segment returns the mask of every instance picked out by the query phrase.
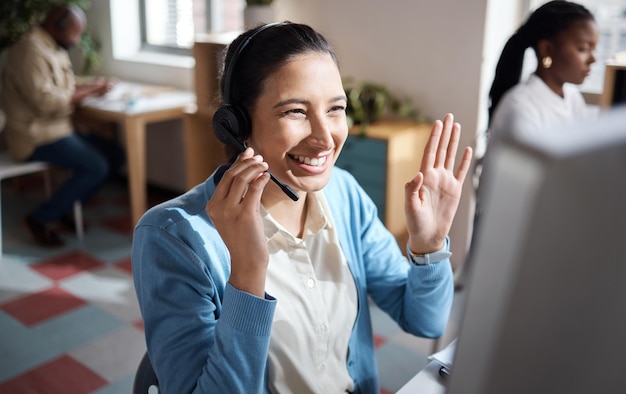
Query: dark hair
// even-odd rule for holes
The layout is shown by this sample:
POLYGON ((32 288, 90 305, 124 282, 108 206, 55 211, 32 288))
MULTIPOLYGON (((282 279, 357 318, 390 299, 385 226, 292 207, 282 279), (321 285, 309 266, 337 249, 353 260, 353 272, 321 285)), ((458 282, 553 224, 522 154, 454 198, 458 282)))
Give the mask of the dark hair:
POLYGON ((525 50, 531 46, 537 53, 537 43, 544 38, 549 40, 555 38, 557 34, 567 29, 573 24, 581 20, 594 20, 593 15, 583 5, 563 0, 555 0, 547 3, 538 8, 529 16, 527 20, 509 39, 504 47, 497 65, 493 82, 489 94, 490 101, 489 106, 489 120, 491 120, 493 113, 503 95, 512 87, 520 82, 525 50))
MULTIPOLYGON (((307 25, 286 22, 261 31, 252 39, 238 56, 236 63, 231 71, 229 99, 229 104, 241 107, 250 113, 262 92, 264 82, 277 70, 296 56, 310 52, 328 53, 338 65, 336 53, 325 37, 307 25)), ((220 78, 220 89, 222 100, 225 94, 225 82, 224 75, 229 66, 235 52, 241 43, 257 31, 256 27, 247 31, 238 36, 227 48, 220 78)), ((240 152, 235 146, 227 145, 226 149, 228 160, 234 161, 240 152)), ((242 135, 240 139, 245 140, 249 135, 242 135)))
POLYGON ((42 25, 48 28, 53 28, 60 31, 64 31, 69 23, 74 21, 84 23, 86 18, 83 10, 75 4, 59 4, 51 7, 48 11, 42 23, 42 25))

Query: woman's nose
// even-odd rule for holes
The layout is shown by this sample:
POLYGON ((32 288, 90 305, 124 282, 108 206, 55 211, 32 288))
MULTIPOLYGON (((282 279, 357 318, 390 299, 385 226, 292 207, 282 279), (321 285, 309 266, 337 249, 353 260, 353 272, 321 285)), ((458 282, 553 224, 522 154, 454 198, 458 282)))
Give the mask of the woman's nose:
POLYGON ((313 121, 311 125, 311 134, 310 139, 316 143, 316 145, 323 148, 327 148, 332 142, 332 131, 331 122, 323 117, 319 117, 319 118, 313 121))

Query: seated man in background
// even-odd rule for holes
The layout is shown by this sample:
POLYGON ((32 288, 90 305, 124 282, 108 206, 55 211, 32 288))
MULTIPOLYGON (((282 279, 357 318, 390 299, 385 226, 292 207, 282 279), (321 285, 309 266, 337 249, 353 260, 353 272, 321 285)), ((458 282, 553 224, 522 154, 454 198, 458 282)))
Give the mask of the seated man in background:
POLYGON ((71 117, 75 106, 88 96, 102 96, 113 87, 109 81, 103 79, 77 86, 69 55, 67 50, 78 43, 85 28, 87 18, 80 8, 70 5, 59 5, 52 8, 40 25, 35 25, 8 49, 2 77, 1 103, 6 115, 6 139, 11 156, 18 161, 44 161, 71 172, 70 176, 52 196, 25 219, 26 225, 37 243, 46 247, 61 247, 63 243, 55 228, 57 223, 73 226, 71 212, 75 201, 84 202, 98 190, 109 174, 121 166, 123 159, 121 148, 115 144, 92 135, 84 135, 75 132, 71 117))

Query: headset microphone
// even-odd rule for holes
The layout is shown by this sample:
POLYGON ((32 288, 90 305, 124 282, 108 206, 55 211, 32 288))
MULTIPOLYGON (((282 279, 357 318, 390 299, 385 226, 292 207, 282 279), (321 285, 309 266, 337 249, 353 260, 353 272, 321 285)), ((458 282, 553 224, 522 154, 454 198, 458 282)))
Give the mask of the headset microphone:
MULTIPOLYGON (((251 33, 237 48, 224 74, 224 99, 225 105, 218 108, 213 117, 213 129, 216 136, 220 141, 226 144, 234 144, 242 153, 246 148, 242 141, 241 135, 249 135, 251 130, 251 123, 249 115, 246 109, 242 106, 231 104, 230 99, 232 94, 231 89, 231 79, 236 62, 244 49, 257 34, 267 29, 277 25, 283 25, 287 23, 272 23, 261 26, 251 33)), ((295 202, 300 198, 290 187, 279 180, 268 170, 266 170, 269 174, 272 181, 277 184, 286 195, 295 202)))

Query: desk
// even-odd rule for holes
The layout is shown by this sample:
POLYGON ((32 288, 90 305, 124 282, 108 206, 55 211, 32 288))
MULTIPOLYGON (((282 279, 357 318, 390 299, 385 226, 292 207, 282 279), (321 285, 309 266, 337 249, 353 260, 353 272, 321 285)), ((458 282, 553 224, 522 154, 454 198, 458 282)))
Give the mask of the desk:
POLYGON ((195 103, 195 96, 192 92, 182 91, 167 87, 151 86, 126 82, 118 82, 114 88, 105 96, 98 98, 87 98, 77 110, 77 115, 98 120, 115 122, 120 124, 123 130, 126 149, 132 225, 136 224, 147 208, 146 175, 146 126, 150 123, 178 119, 183 119, 185 110, 195 103))
POLYGON ((436 362, 431 361, 428 365, 417 374, 398 391, 397 394, 413 394, 417 393, 424 394, 444 394, 446 390, 443 380, 439 375, 440 364, 436 362))

